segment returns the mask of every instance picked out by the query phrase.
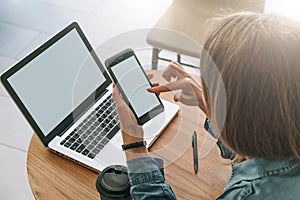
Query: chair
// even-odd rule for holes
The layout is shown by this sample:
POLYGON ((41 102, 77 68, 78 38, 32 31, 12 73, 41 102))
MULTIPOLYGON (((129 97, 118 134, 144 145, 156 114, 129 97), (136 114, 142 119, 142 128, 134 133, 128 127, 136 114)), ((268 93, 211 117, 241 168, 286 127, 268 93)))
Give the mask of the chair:
POLYGON ((181 61, 181 55, 184 55, 196 58, 200 58, 201 50, 208 24, 206 23, 208 19, 222 15, 242 11, 264 12, 264 0, 173 0, 173 2, 162 17, 158 21, 151 31, 150 30, 147 36, 147 43, 153 47, 152 52, 152 69, 157 69, 158 59, 170 61, 171 60, 158 56, 162 49, 177 53, 177 61, 188 66, 195 67, 181 61))

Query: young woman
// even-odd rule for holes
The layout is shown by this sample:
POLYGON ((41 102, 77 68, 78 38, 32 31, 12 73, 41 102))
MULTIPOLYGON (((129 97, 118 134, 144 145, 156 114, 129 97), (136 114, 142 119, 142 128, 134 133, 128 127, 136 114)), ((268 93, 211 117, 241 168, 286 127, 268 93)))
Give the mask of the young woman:
MULTIPOLYGON (((226 92, 226 113, 223 127, 220 131, 219 140, 235 154, 232 166, 232 175, 224 190, 218 199, 300 199, 300 61, 300 23, 287 18, 274 15, 251 13, 238 13, 218 19, 210 31, 203 48, 210 56, 214 62, 210 62, 202 55, 200 69, 210 70, 210 65, 215 64, 220 72, 226 92)), ((163 77, 170 82, 170 77, 178 78, 176 82, 171 82, 166 85, 157 85, 147 90, 157 93, 180 89, 182 91, 174 96, 174 100, 190 105, 197 105, 207 116, 212 125, 209 129, 214 130, 214 125, 217 126, 219 118, 215 117, 213 123, 212 118, 218 114, 218 100, 219 81, 208 81, 215 86, 208 85, 202 78, 202 83, 196 82, 189 74, 184 71, 178 63, 173 62, 163 73, 163 77)), ((134 199, 176 199, 171 187, 166 182, 160 170, 161 160, 151 158, 144 147, 125 150, 131 184, 131 194, 134 199)), ((124 143, 127 144, 143 141, 143 130, 137 124, 132 113, 120 96, 118 90, 114 87, 113 95, 116 103, 120 120, 124 143)))

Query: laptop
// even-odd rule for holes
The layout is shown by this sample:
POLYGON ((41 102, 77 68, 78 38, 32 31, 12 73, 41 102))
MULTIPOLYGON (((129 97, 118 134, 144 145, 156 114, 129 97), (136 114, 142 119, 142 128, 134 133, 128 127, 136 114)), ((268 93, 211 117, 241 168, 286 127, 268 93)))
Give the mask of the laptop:
MULTIPOLYGON (((73 22, 53 37, 1 75, 1 81, 13 100, 44 145, 51 150, 61 155, 96 171, 102 171, 106 166, 117 164, 126 165, 126 160, 125 153, 121 150, 122 140, 119 124, 119 121, 112 96, 112 82, 106 70, 103 66, 84 34, 77 23, 73 22)), ((142 126, 143 127, 148 147, 152 145, 166 127, 176 115, 179 110, 179 105, 163 100, 162 101, 166 110, 142 126)))

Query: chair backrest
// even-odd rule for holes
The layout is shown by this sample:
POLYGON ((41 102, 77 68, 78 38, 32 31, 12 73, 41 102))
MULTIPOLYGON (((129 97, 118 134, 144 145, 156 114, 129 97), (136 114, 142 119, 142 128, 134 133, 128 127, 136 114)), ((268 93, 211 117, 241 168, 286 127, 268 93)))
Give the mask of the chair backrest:
POLYGON ((226 14, 243 11, 263 12, 265 5, 265 0, 173 0, 172 5, 168 8, 166 12, 159 20, 156 24, 154 28, 162 28, 174 30, 183 33, 197 41, 199 44, 203 44, 204 38, 205 33, 207 28, 207 21, 211 18, 220 16, 226 14))

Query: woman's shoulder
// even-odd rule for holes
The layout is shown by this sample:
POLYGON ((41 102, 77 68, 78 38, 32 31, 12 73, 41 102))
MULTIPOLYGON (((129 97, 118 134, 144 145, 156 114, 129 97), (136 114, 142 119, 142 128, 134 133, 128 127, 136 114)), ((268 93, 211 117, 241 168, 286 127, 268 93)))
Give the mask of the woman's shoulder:
POLYGON ((229 181, 227 185, 223 194, 218 199, 273 199, 300 199, 300 160, 293 158, 285 160, 280 161, 276 161, 259 158, 254 158, 238 164, 233 164, 232 176, 229 181))

